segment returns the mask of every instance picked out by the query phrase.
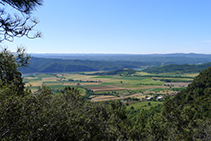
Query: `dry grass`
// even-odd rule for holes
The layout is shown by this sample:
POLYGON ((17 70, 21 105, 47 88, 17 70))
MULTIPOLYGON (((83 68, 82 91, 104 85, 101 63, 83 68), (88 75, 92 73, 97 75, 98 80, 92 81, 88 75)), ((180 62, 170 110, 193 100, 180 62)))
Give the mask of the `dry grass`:
POLYGON ((103 71, 94 71, 90 72, 85 72, 85 74, 91 74, 105 72, 103 71))
POLYGON ((142 97, 140 98, 145 97, 143 94, 144 93, 134 93, 136 94, 125 95, 127 96, 122 96, 123 98, 127 98, 131 97, 132 98, 133 97, 138 98, 142 97))
POLYGON ((85 81, 100 81, 105 82, 110 81, 108 82, 112 81, 116 81, 109 78, 96 78, 97 76, 82 75, 78 74, 70 74, 65 76, 67 80, 68 79, 80 80, 85 81))
POLYGON ((191 77, 195 77, 199 75, 199 73, 195 73, 197 74, 187 74, 184 76, 191 77))
POLYGON ((43 78, 43 80, 57 80, 59 78, 55 77, 45 77, 47 78, 43 78))
POLYGON ((90 95, 89 98, 94 98, 98 95, 90 95))
POLYGON ((29 86, 31 84, 33 86, 41 86, 41 81, 36 81, 34 82, 26 83, 25 86, 29 86))
POLYGON ((146 97, 147 96, 142 95, 135 97, 137 98, 141 100, 143 100, 141 99, 146 97))
POLYGON ((37 77, 24 77, 24 79, 28 80, 39 79, 37 77))
POLYGON ((79 94, 82 96, 86 95, 83 93, 84 94, 79 94))
POLYGON ((137 72, 133 75, 152 75, 150 73, 144 72, 137 72))
POLYGON ((94 76, 83 75, 77 74, 69 74, 68 76, 68 73, 65 77, 67 78, 65 79, 69 79, 82 80, 88 80, 94 76))
POLYGON ((105 101, 114 100, 118 100, 123 98, 119 97, 111 96, 104 95, 102 96, 97 96, 91 99, 92 102, 105 101))
POLYGON ((57 74, 58 77, 62 77, 62 74, 57 74))
POLYGON ((44 83, 44 85, 48 86, 52 86, 63 85, 62 83, 44 83))

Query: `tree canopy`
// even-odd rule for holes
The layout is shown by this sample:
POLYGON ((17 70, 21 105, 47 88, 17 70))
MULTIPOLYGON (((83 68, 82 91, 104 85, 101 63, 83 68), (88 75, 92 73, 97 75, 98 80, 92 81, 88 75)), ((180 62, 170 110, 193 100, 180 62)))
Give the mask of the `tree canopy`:
POLYGON ((0 42, 5 41, 3 40, 12 41, 14 40, 14 37, 21 37, 25 36, 29 38, 34 38, 42 36, 40 32, 31 33, 33 28, 37 25, 38 21, 36 19, 32 19, 30 15, 32 11, 36 9, 37 6, 42 5, 43 0, 1 0, 0 3, 1 7, 0 8, 0 42), (16 13, 17 14, 12 15, 5 10, 5 7, 8 6, 8 5, 14 9, 15 9, 16 13))
MULTIPOLYGON (((136 111, 136 114, 131 116, 127 113, 125 105, 120 101, 116 101, 93 103, 84 99, 80 94, 78 89, 67 87, 58 94, 54 94, 47 86, 39 87, 36 95, 32 94, 29 89, 24 89, 24 85, 22 81, 21 74, 18 70, 18 67, 25 66, 28 62, 29 58, 25 53, 25 49, 18 49, 16 54, 12 53, 5 48, 0 54, 0 120, 0 140, 145 140, 178 140, 176 141, 185 140, 211 140, 211 110, 210 106, 211 96, 211 67, 203 71, 195 79, 185 90, 177 94, 174 98, 166 97, 162 106, 155 107, 148 110, 136 111)), ((8 17, 8 20, 4 19, 5 17, 1 15, 1 32, 4 37, 1 41, 6 40, 12 41, 14 37, 28 35, 27 33, 33 29, 25 28, 25 24, 31 18, 26 18, 24 24, 19 23, 14 25, 13 20, 18 20, 8 17), (3 23, 7 22, 5 27, 3 23), (20 25, 20 32, 18 27, 20 25)), ((37 6, 41 4, 41 1, 31 0, 11 0, 5 1, 1 0, 0 3, 3 7, 6 3, 19 11, 27 15, 37 6)), ((122 71, 128 74, 133 72, 132 70, 122 71)), ((111 73, 120 73, 115 71, 111 73)))
MULTIPOLYGON (((9 41, 13 41, 15 37, 19 37, 26 36, 29 38, 33 38, 40 37, 41 34, 37 32, 37 33, 30 37, 30 33, 38 22, 36 20, 32 20, 30 16, 32 11, 36 9, 37 6, 42 5, 43 0, 0 0, 0 42, 4 41, 5 40, 9 41), (11 13, 7 12, 5 9, 8 5, 14 9, 15 9, 16 13, 15 15, 11 15, 11 13)), ((17 87, 14 87, 18 95, 23 94, 24 88, 24 84, 22 81, 21 73, 18 70, 18 68, 27 65, 30 57, 25 53, 25 49, 23 48, 18 48, 16 53, 12 53, 7 49, 3 49, 0 53, 0 87, 2 88, 9 85, 14 85, 17 87)))

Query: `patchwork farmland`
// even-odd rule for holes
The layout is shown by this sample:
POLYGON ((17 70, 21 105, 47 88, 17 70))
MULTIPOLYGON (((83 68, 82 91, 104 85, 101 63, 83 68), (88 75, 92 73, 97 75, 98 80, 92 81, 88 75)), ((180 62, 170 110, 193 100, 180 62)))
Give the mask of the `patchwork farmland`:
POLYGON ((137 72, 132 75, 123 76, 119 75, 95 75, 94 72, 87 72, 89 73, 77 74, 67 74, 69 73, 61 74, 63 73, 57 74, 35 74, 24 77, 25 86, 30 86, 33 92, 37 91, 38 86, 45 85, 52 89, 55 93, 64 88, 68 86, 73 87, 77 87, 80 91, 81 95, 85 96, 86 95, 89 100, 94 102, 101 101, 106 101, 119 99, 123 99, 131 97, 137 98, 141 100, 149 95, 154 95, 173 94, 185 88, 194 78, 197 74, 185 74, 181 77, 177 78, 175 74, 151 74, 143 72, 137 72), (167 79, 173 82, 165 82, 166 78, 167 79), (90 93, 87 96, 88 89, 90 93), (168 75, 168 77, 165 76, 168 75))

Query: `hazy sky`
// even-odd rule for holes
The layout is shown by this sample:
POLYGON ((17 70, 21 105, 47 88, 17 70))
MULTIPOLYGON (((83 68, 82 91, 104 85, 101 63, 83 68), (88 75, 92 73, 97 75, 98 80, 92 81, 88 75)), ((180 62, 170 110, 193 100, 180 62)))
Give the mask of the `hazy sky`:
POLYGON ((33 16, 37 18, 40 22, 35 29, 43 33, 43 38, 32 40, 24 38, 16 39, 13 43, 5 42, 2 43, 3 46, 7 45, 10 50, 14 51, 17 46, 24 45, 29 53, 118 53, 141 54, 164 53, 202 53, 211 54, 211 0, 59 0, 44 0, 44 5, 40 7, 34 12, 33 16))

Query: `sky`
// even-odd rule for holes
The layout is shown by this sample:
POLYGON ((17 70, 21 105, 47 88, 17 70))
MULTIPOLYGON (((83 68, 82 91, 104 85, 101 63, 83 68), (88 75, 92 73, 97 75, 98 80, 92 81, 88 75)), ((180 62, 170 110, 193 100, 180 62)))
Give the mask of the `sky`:
POLYGON ((38 39, 17 38, 11 43, 7 41, 1 42, 1 46, 7 46, 11 51, 15 51, 18 46, 24 46, 27 50, 28 53, 98 53, 131 54, 156 54, 179 53, 196 53, 211 54, 211 0, 59 0, 44 0, 43 6, 37 8, 37 10, 33 12, 32 17, 36 17, 40 22, 34 29, 38 31, 42 31, 43 37, 38 39))

